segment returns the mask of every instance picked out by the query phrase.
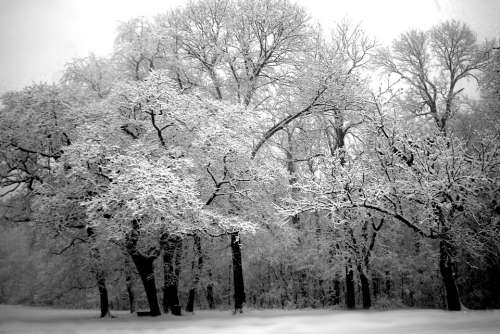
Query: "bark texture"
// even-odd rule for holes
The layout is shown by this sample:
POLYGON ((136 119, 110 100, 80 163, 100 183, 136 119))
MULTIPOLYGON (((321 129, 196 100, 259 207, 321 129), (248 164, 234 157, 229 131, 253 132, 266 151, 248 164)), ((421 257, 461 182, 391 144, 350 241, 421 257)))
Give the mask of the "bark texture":
POLYGON ((194 258, 192 264, 193 279, 191 287, 189 291, 188 297, 188 301, 186 307, 187 312, 194 312, 194 304, 196 296, 201 274, 203 267, 203 259, 202 252, 201 239, 199 235, 195 234, 193 237, 193 244, 194 258))
POLYGON ((161 244, 163 251, 164 286, 163 289, 163 308, 165 313, 171 312, 174 315, 181 315, 181 308, 178 296, 178 285, 180 270, 180 262, 182 254, 182 239, 177 236, 162 236, 161 244))
POLYGON ((131 257, 136 267, 144 287, 150 311, 151 312, 141 312, 141 315, 157 316, 161 314, 156 291, 156 287, 153 262, 159 255, 158 249, 152 248, 150 249, 147 255, 141 253, 137 247, 139 236, 139 222, 136 220, 132 220, 132 228, 127 237, 126 244, 127 251, 131 257))
POLYGON ((246 299, 244 287, 243 273, 241 251, 240 241, 240 237, 238 232, 234 232, 230 234, 231 240, 232 259, 233 267, 234 294, 234 313, 242 313, 243 309, 243 304, 245 303, 246 299))
POLYGON ((440 243, 440 261, 439 259, 440 271, 442 276, 446 294, 447 309, 451 311, 461 311, 461 306, 460 299, 458 291, 455 280, 455 277, 453 269, 453 263, 451 255, 452 248, 445 240, 441 240, 440 243))

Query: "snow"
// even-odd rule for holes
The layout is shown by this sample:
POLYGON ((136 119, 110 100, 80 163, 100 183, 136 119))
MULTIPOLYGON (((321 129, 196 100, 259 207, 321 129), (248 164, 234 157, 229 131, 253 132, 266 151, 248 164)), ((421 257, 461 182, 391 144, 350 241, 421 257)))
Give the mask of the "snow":
POLYGON ((165 315, 154 318, 140 318, 122 311, 112 313, 117 317, 108 319, 98 319, 98 312, 94 310, 64 310, 33 307, 0 305, 0 334, 27 333, 72 333, 76 334, 87 333, 95 334, 134 333, 222 334, 229 333, 241 334, 254 333, 262 334, 271 333, 275 334, 316 333, 364 333, 403 334, 416 333, 423 334, 500 333, 500 310, 488 311, 472 311, 450 312, 439 310, 358 311, 341 311, 321 310, 299 311, 265 310, 249 310, 243 314, 234 316, 228 311, 201 311, 180 317, 165 315))

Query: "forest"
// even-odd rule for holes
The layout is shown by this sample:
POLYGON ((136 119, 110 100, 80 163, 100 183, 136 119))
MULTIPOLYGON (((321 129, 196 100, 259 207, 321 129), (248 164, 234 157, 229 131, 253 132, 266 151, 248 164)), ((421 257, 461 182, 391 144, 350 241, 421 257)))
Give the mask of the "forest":
POLYGON ((137 17, 118 25, 113 52, 108 58, 92 54, 68 62, 58 83, 37 83, 2 95, 0 109, 0 303, 100 310, 100 317, 111 317, 114 311, 127 310, 140 316, 183 315, 202 310, 231 310, 235 315, 250 309, 367 309, 434 308, 452 311, 500 308, 500 40, 479 40, 468 25, 458 20, 447 20, 426 30, 408 30, 386 47, 356 23, 341 20, 331 32, 313 23, 305 9, 287 0, 198 0, 151 18, 137 17))

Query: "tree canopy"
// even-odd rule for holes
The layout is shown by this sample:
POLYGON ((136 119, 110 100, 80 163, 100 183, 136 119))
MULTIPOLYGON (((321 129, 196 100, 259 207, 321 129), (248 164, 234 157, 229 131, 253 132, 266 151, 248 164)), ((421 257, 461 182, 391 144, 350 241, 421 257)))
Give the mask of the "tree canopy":
POLYGON ((228 307, 241 313, 245 304, 257 307, 328 307, 336 305, 371 307, 442 307, 451 310, 499 306, 500 249, 499 190, 499 53, 494 41, 479 43, 469 26, 452 19, 424 31, 414 29, 403 34, 388 47, 380 47, 362 27, 343 20, 328 34, 310 23, 304 8, 285 0, 199 0, 152 18, 134 18, 119 25, 111 57, 91 55, 67 63, 61 81, 52 85, 40 83, 3 95, 0 122, 0 240, 19 238, 21 245, 0 242, 0 260, 10 268, 19 262, 43 274, 41 286, 53 295, 18 291, 37 282, 28 274, 16 285, 8 271, 0 271, 0 278, 19 289, 0 289, 0 302, 63 303, 79 307, 84 295, 87 306, 101 305, 101 316, 110 316, 110 308, 150 308, 138 315, 181 314, 181 309, 228 307), (467 97, 466 90, 475 83, 480 97, 467 97), (39 265, 39 254, 47 254, 48 266, 39 265), (140 278, 143 289, 134 284, 140 278))

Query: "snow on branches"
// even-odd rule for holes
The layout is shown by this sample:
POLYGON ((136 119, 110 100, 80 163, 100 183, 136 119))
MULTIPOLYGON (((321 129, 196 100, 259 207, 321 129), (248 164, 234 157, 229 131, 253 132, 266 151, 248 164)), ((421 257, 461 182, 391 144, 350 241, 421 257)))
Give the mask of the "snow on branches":
POLYGON ((132 227, 132 221, 139 222, 142 230, 155 234, 164 232, 180 234, 201 231, 212 233, 230 230, 254 230, 256 226, 250 219, 257 216, 248 209, 263 195, 258 193, 267 183, 267 190, 274 181, 270 170, 277 168, 268 164, 260 164, 250 158, 252 138, 255 127, 255 120, 239 106, 229 106, 201 95, 186 94, 178 90, 165 72, 156 71, 143 82, 128 82, 116 86, 108 99, 90 105, 84 112, 88 117, 77 129, 77 139, 66 151, 62 163, 72 167, 59 170, 66 174, 76 176, 92 185, 92 194, 80 202, 86 209, 88 223, 104 227, 111 237, 121 239, 132 227), (216 206, 206 206, 210 197, 229 199, 216 206))

